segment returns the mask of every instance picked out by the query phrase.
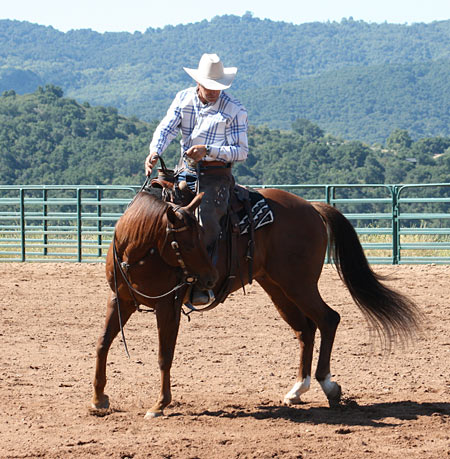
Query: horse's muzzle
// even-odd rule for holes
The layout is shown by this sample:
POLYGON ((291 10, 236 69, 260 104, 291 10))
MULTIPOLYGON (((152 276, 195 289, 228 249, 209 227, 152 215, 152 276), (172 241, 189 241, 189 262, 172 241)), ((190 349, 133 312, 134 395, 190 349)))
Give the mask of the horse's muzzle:
POLYGON ((218 274, 216 269, 214 268, 213 270, 206 274, 200 275, 198 280, 196 284, 200 289, 212 289, 215 285, 218 279, 218 274))

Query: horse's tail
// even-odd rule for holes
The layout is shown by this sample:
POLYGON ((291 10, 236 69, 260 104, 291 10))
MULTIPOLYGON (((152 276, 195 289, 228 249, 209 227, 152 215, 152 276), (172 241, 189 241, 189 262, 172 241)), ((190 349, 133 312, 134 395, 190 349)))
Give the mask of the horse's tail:
POLYGON ((369 265, 355 230, 352 225, 344 215, 334 207, 324 203, 313 203, 314 208, 318 211, 326 223, 329 233, 330 251, 340 277, 350 292, 353 299, 381 339, 385 338, 384 343, 388 348, 394 340, 405 341, 409 339, 420 329, 419 324, 420 315, 414 302, 405 296, 389 288, 381 282, 385 278, 375 273, 369 265))

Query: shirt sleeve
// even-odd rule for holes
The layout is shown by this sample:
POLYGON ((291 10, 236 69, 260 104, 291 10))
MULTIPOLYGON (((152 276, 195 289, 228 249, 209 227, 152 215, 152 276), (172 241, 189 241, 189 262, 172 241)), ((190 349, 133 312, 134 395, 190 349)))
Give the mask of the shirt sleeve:
POLYGON ((172 140, 177 136, 181 126, 181 106, 180 93, 178 93, 169 108, 166 115, 154 131, 153 137, 149 148, 151 153, 155 152, 161 155, 169 145, 172 140))
POLYGON ((215 159, 227 162, 238 162, 246 160, 248 153, 248 140, 247 136, 248 126, 248 122, 247 111, 243 108, 241 108, 236 115, 226 127, 226 133, 227 145, 221 146, 215 146, 211 145, 209 156, 215 159))

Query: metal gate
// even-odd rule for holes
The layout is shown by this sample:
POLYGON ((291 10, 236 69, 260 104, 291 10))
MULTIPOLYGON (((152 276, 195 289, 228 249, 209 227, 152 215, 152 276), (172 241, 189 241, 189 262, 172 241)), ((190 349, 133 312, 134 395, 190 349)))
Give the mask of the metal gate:
MULTIPOLYGON (((140 186, 66 186, 62 185, 10 186, 2 185, 0 189, 0 261, 98 262, 104 261, 112 236, 115 224, 140 186)), ((298 194, 310 200, 326 202, 339 208, 354 225, 370 262, 390 264, 409 263, 450 263, 450 183, 418 185, 255 185, 251 188, 279 188, 298 194)))

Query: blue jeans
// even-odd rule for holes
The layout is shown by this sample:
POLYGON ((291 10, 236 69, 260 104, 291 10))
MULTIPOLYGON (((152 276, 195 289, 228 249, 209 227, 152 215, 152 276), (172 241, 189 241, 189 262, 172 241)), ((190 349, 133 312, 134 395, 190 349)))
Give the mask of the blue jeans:
POLYGON ((195 188, 197 179, 197 173, 195 169, 189 167, 185 167, 179 174, 177 178, 178 179, 178 183, 182 181, 186 181, 188 186, 191 191, 196 192, 195 188))

